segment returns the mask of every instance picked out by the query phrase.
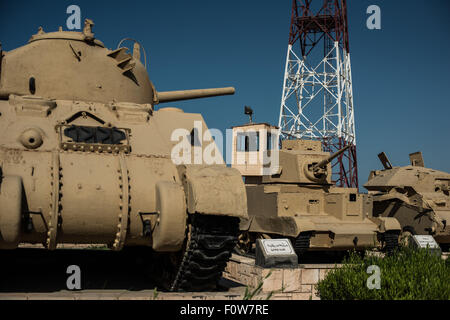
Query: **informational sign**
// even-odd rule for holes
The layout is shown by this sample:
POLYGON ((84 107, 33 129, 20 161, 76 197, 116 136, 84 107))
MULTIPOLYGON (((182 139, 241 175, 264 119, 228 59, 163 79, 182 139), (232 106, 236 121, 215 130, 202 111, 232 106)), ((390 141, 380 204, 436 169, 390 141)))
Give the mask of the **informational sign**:
POLYGON ((289 239, 284 238, 282 239, 257 239, 256 244, 255 265, 265 268, 294 268, 298 266, 298 257, 289 239))
POLYGON ((430 235, 414 235, 413 238, 413 240, 418 248, 420 248, 427 249, 425 248, 434 249, 440 249, 439 245, 437 243, 434 238, 430 235))
POLYGON ((262 242, 264 250, 267 255, 289 255, 294 254, 294 250, 289 239, 263 239, 262 242))

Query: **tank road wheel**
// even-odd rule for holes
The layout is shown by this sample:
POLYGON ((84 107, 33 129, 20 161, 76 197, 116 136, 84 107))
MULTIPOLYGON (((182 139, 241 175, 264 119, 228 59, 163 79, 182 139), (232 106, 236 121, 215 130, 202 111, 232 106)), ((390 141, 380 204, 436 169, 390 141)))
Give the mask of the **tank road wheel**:
POLYGON ((223 216, 193 215, 191 219, 187 238, 183 255, 179 261, 175 277, 170 287, 170 291, 201 291, 214 290, 218 282, 236 244, 239 231, 239 218, 223 216))

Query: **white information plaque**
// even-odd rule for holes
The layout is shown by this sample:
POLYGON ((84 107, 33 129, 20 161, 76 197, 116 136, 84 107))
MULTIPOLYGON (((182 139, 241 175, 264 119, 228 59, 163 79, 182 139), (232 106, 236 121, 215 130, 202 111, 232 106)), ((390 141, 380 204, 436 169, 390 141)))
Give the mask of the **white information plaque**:
POLYGON ((439 245, 437 243, 434 238, 430 235, 414 235, 413 238, 419 248, 421 248, 426 249, 427 247, 431 249, 440 249, 439 245))
POLYGON ((294 250, 291 243, 288 239, 263 239, 262 242, 264 250, 267 255, 289 255, 294 254, 294 250))

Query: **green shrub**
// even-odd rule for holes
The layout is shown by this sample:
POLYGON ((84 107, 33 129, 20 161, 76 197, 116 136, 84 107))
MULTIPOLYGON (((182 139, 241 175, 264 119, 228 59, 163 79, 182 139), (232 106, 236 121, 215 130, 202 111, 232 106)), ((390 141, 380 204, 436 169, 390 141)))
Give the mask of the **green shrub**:
POLYGON ((335 269, 317 284, 316 288, 321 299, 328 300, 366 300, 370 299, 391 300, 450 300, 450 260, 444 260, 426 250, 415 250, 407 248, 403 248, 390 255, 383 257, 367 256, 363 257, 353 252, 344 261, 343 267, 335 269), (380 268, 381 289, 368 289, 367 280, 372 274, 367 274, 367 268, 373 264, 380 268))

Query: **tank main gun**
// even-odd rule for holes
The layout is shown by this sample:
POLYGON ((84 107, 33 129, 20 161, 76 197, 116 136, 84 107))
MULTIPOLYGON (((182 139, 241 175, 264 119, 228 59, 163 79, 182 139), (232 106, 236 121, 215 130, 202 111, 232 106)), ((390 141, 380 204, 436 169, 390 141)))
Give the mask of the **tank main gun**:
POLYGON ((157 100, 155 104, 169 102, 185 100, 203 98, 210 97, 227 95, 231 95, 235 93, 235 87, 222 87, 224 88, 201 89, 189 90, 169 91, 157 92, 157 100))
POLYGON ((348 145, 333 154, 324 159, 318 163, 312 166, 311 170, 316 178, 320 178, 326 173, 327 165, 337 157, 347 150, 350 146, 351 145, 348 145))

